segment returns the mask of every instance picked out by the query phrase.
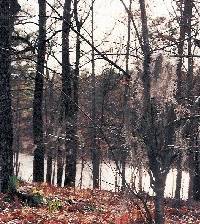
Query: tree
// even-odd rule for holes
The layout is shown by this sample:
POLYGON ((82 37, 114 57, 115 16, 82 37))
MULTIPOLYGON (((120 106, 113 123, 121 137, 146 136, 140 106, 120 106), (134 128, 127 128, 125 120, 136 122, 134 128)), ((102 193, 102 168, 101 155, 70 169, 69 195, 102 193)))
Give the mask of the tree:
MULTIPOLYGON (((192 44, 192 21, 193 13, 192 15, 194 5, 192 0, 184 0, 182 5, 180 7, 181 14, 180 21, 180 33, 178 45, 178 55, 179 59, 178 60, 176 72, 177 78, 177 90, 176 97, 179 104, 183 103, 186 109, 187 107, 191 114, 194 114, 196 109, 194 106, 190 107, 190 100, 194 102, 193 95, 193 67, 192 44), (183 69, 182 70, 183 64, 183 60, 184 48, 187 37, 187 49, 188 53, 187 66, 187 71, 185 81, 186 84, 184 85, 183 69), (184 103, 184 98, 186 99, 184 103)), ((178 201, 178 205, 179 207, 181 195, 180 197, 182 175, 182 162, 183 152, 180 150, 177 162, 177 175, 176 186, 175 197, 178 201)), ((195 177, 197 174, 197 179, 199 179, 198 169, 197 172, 193 168, 195 167, 194 163, 198 164, 198 160, 195 162, 196 155, 197 155, 199 151, 191 149, 189 154, 189 158, 190 164, 189 163, 190 173, 190 185, 194 181, 195 183, 195 177), (194 160, 192 159, 194 155, 194 160)), ((196 122, 190 122, 190 125, 187 125, 187 128, 190 133, 188 137, 189 137, 189 147, 193 147, 196 137, 196 133, 198 124, 195 125, 196 122)), ((198 190, 195 190, 195 185, 192 193, 198 192, 198 190)))
MULTIPOLYGON (((81 19, 79 19, 78 9, 78 5, 79 1, 75 0, 74 3, 74 17, 77 31, 75 48, 76 48, 75 69, 72 71, 70 71, 71 75, 70 73, 71 88, 72 90, 70 98, 70 103, 69 120, 70 124, 68 126, 68 136, 70 139, 67 145, 66 146, 66 154, 67 152, 66 163, 65 181, 64 184, 66 186, 75 186, 76 172, 76 168, 78 145, 77 123, 78 109, 78 97, 79 75, 79 71, 81 52, 81 46, 80 37, 79 35, 81 31, 82 23, 81 19)), ((68 18, 67 21, 69 25, 70 20, 68 18)))
MULTIPOLYGON (((178 55, 179 59, 178 60, 176 72, 177 76, 177 88, 176 97, 179 103, 183 95, 183 80, 182 73, 183 59, 184 47, 186 34, 190 29, 190 25, 191 21, 190 16, 191 18, 190 12, 192 9, 193 4, 192 1, 188 0, 184 0, 180 7, 181 7, 180 12, 181 10, 180 25, 180 30, 178 46, 178 55)), ((189 85, 191 85, 190 83, 189 85)))
MULTIPOLYGON (((197 122, 191 122, 191 127, 189 127, 190 131, 189 142, 189 146, 191 146, 191 151, 189 156, 190 180, 190 184, 192 183, 191 189, 192 191, 192 198, 195 200, 199 201, 200 199, 200 184, 199 180, 200 176, 200 165, 199 160, 200 156, 198 139, 199 137, 199 133, 198 129, 199 127, 199 123, 197 122)), ((185 2, 187 11, 186 10, 187 24, 186 23, 188 39, 187 43, 188 47, 187 74, 186 80, 187 84, 186 89, 186 94, 187 98, 192 100, 193 102, 192 108, 190 108, 191 112, 191 114, 195 115, 199 112, 194 99, 194 59, 192 55, 192 24, 193 14, 194 2, 193 0, 189 0, 185 2)), ((194 43, 198 46, 197 41, 198 40, 194 39, 194 43)))
POLYGON ((73 96, 73 88, 72 90, 73 81, 72 72, 70 62, 70 50, 69 41, 71 18, 71 7, 72 1, 70 0, 66 0, 64 4, 63 14, 62 33, 62 91, 61 96, 62 98, 61 119, 64 123, 65 133, 65 137, 66 159, 65 176, 64 185, 67 186, 74 186, 75 184, 75 177, 74 172, 76 175, 76 159, 72 158, 77 155, 75 154, 74 153, 74 142, 73 140, 75 135, 74 133, 73 114, 74 116, 73 109, 73 102, 72 104, 73 99, 72 94, 73 96))
MULTIPOLYGON (((130 93, 129 92, 130 90, 129 83, 128 81, 126 85, 125 83, 124 96, 123 111, 123 115, 122 124, 124 127, 124 129, 129 129, 129 121, 130 117, 128 111, 128 102, 130 93)), ((126 55, 126 72, 129 73, 129 66, 130 48, 131 28, 131 19, 130 15, 132 4, 132 0, 129 0, 129 11, 128 16, 127 33, 127 38, 126 55)), ((121 160, 122 166, 122 188, 125 189, 126 181, 125 177, 125 173, 126 167, 125 168, 126 163, 127 153, 128 148, 127 150, 126 144, 124 144, 122 155, 123 155, 121 160)))
MULTIPOLYGON (((92 163, 93 169, 92 167, 93 181, 93 188, 99 188, 99 173, 100 159, 100 155, 99 148, 97 142, 97 133, 96 124, 97 126, 96 117, 96 86, 95 67, 95 61, 94 48, 92 47, 92 59, 91 61, 92 65, 91 84, 92 91, 91 94, 91 116, 92 120, 91 137, 91 147, 92 163)), ((93 47, 94 45, 94 1, 92 0, 91 7, 91 20, 92 18, 91 25, 92 28, 91 41, 93 47)))
POLYGON ((10 59, 11 53, 10 51, 11 47, 11 37, 14 26, 14 19, 20 8, 19 4, 18 4, 17 0, 0 0, 0 17, 1 15, 0 24, 0 81, 0 192, 6 192, 8 187, 9 178, 13 175, 13 155, 12 146, 13 140, 12 117, 11 100, 10 83, 11 72, 10 74, 11 57, 10 59))
POLYGON ((39 8, 39 28, 38 43, 37 62, 35 80, 34 98, 33 101, 33 134, 35 146, 34 154, 33 169, 33 181, 39 182, 43 182, 44 180, 44 155, 45 153, 43 139, 43 92, 44 74, 44 70, 46 51, 46 0, 38 0, 39 8))
MULTIPOLYGON (((147 153, 149 162, 149 167, 150 173, 151 185, 155 193, 155 198, 154 202, 155 206, 155 224, 164 224, 165 220, 164 213, 164 194, 166 178, 170 168, 172 162, 174 157, 172 149, 168 147, 169 142, 167 137, 170 135, 170 129, 167 129, 162 123, 169 124, 161 118, 159 118, 159 114, 157 110, 156 101, 155 99, 151 97, 151 74, 150 65, 152 61, 151 54, 149 38, 149 32, 147 20, 145 0, 139 0, 141 16, 143 46, 142 44, 143 58, 143 72, 142 76, 143 92, 143 109, 142 134, 144 142, 146 146, 147 153), (164 134, 163 136, 162 131, 164 134)), ((162 116, 166 118, 166 115, 162 116)))

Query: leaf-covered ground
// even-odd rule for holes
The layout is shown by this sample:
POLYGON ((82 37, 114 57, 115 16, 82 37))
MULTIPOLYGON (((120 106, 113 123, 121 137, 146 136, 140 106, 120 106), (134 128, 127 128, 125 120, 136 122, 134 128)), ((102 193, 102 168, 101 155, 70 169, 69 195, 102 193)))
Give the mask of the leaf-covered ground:
MULTIPOLYGON (((80 224, 131 224, 143 224, 145 223, 143 210, 140 203, 135 200, 130 200, 128 196, 118 194, 113 192, 87 189, 88 190, 71 189, 59 188, 52 186, 51 187, 45 184, 39 185, 31 185, 25 184, 18 189, 22 192, 25 192, 29 195, 33 195, 35 200, 32 205, 39 204, 39 206, 33 207, 27 200, 23 202, 16 196, 11 199, 8 195, 2 194, 0 196, 0 224, 6 223, 9 224, 34 224, 38 223, 45 224, 65 224, 69 223, 80 224)), ((187 207, 187 203, 183 203, 181 209, 175 209, 169 206, 170 202, 168 202, 166 206, 166 223, 173 224, 175 223, 180 224, 200 224, 200 215, 199 204, 194 204, 187 207)), ((148 202, 151 208, 151 212, 153 213, 153 209, 152 202, 148 202)))

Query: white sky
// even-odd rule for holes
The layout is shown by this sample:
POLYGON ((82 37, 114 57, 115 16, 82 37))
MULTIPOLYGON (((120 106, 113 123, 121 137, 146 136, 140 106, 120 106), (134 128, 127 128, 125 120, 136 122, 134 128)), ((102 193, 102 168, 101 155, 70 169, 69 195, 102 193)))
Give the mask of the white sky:
MULTIPOLYGON (((122 22, 126 23, 125 18, 127 15, 122 4, 119 0, 96 0, 94 5, 95 15, 95 29, 96 45, 98 45, 112 30, 112 34, 107 38, 108 44, 104 44, 98 48, 102 51, 108 50, 113 41, 120 42, 126 34, 126 27, 122 22)), ((169 17, 169 11, 172 11, 171 6, 171 0, 147 0, 147 3, 151 10, 150 16, 155 17, 162 16, 169 17)), ((38 0, 19 0, 23 10, 23 8, 28 8, 28 11, 35 15, 33 21, 37 22, 38 6, 38 0)), ((37 31, 38 27, 33 25, 28 24, 30 25, 26 25, 26 29, 31 30, 37 31)), ((133 12, 137 9, 138 5, 138 1, 134 0, 132 4, 133 12)), ((92 29, 89 22, 88 27, 86 24, 86 28, 89 33, 92 32, 88 29, 92 29)), ((97 66, 102 64, 102 60, 97 60, 97 66)), ((55 0, 49 0, 47 1, 53 3, 55 0)), ((85 49, 91 49, 87 46, 84 46, 85 49)), ((88 5, 91 0, 87 0, 88 5)), ((123 0, 128 3, 129 0, 123 0)))
MULTIPOLYGON (((95 8, 95 23, 97 28, 97 32, 106 31, 110 31, 116 21, 117 20, 123 18, 124 15, 126 15, 122 4, 119 0, 96 0, 94 8, 95 8)), ((171 0, 147 0, 148 7, 149 5, 152 11, 151 16, 164 16, 168 17, 169 15, 169 11, 172 11, 170 6, 171 0)), ((30 12, 31 12, 36 15, 37 15, 38 7, 37 0, 19 0, 20 5, 21 4, 22 8, 28 8, 30 12)), ((134 1, 132 4, 133 8, 134 8, 137 2, 138 1, 134 1)), ((48 2, 52 2, 55 0, 48 0, 48 2)), ((128 2, 128 0, 123 1, 128 2)), ((88 2, 91 0, 87 1, 88 2)))

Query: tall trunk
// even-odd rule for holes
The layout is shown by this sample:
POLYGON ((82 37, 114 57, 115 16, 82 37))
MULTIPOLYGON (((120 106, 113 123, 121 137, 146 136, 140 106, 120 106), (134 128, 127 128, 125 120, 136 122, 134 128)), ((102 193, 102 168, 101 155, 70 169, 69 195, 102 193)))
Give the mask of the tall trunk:
POLYGON ((13 175, 13 155, 12 146, 13 140, 12 117, 11 101, 10 80, 10 75, 11 77, 10 68, 11 61, 10 58, 10 51, 11 43, 10 41, 12 32, 14 25, 14 18, 15 14, 19 11, 20 7, 16 0, 0 0, 0 17, 1 15, 0 24, 0 50, 1 48, 0 55, 0 192, 6 192, 10 176, 13 175))
MULTIPOLYGON (((176 97, 178 102, 180 102, 183 97, 189 98, 187 99, 191 98, 192 83, 193 77, 193 59, 191 56, 191 28, 192 8, 192 4, 193 6, 192 0, 184 0, 183 5, 183 9, 181 8, 180 32, 178 48, 178 53, 179 59, 178 61, 176 73, 177 77, 177 88, 176 97), (188 34, 188 56, 189 54, 188 61, 187 82, 186 92, 186 96, 182 95, 183 90, 182 83, 183 85, 182 75, 183 57, 186 34, 188 34)), ((176 202, 176 206, 180 206, 181 191, 182 171, 182 163, 183 153, 179 151, 179 156, 177 160, 177 172, 176 185, 175 196, 176 202)))
POLYGON ((141 164, 138 164, 138 187, 139 193, 142 193, 143 191, 143 176, 144 172, 143 174, 143 168, 141 164))
POLYGON ((66 127, 65 128, 66 140, 65 144, 66 150, 66 158, 65 177, 64 186, 75 186, 76 166, 77 143, 76 128, 76 120, 77 118, 74 105, 77 105, 75 99, 77 102, 78 96, 76 100, 74 97, 79 93, 74 94, 73 90, 78 88, 77 77, 73 81, 73 78, 70 66, 69 42, 70 27, 71 19, 71 6, 72 0, 66 0, 64 6, 63 18, 62 31, 62 94, 63 104, 64 114, 63 112, 66 127))
POLYGON ((164 193, 166 177, 162 178, 160 179, 162 179, 161 182, 157 182, 157 184, 155 186, 155 194, 156 192, 155 201, 155 223, 158 224, 165 223, 164 212, 164 193), (164 186, 163 184, 164 182, 164 186))
POLYGON ((62 185, 63 170, 64 166, 63 153, 62 149, 60 149, 60 143, 58 139, 57 144, 58 144, 57 155, 57 185, 61 187, 62 185))
POLYGON ((151 86, 150 73, 150 69, 151 57, 149 39, 149 35, 147 21, 146 11, 145 0, 139 0, 141 13, 142 27, 143 44, 142 49, 144 55, 143 66, 143 74, 142 78, 144 95, 144 111, 147 112, 146 116, 150 116, 151 113, 147 113, 150 111, 151 105, 151 99, 150 92, 151 86))
POLYGON ((176 184, 175 196, 176 202, 176 207, 179 207, 180 205, 181 194, 181 190, 182 174, 182 152, 179 152, 178 158, 177 161, 177 169, 176 184))
MULTIPOLYGON (((92 73, 91 77, 92 81, 92 108, 91 112, 92 122, 91 144, 92 162, 93 170, 92 168, 93 178, 93 188, 99 188, 99 176, 100 158, 100 154, 96 138, 97 138, 96 121, 96 87, 95 68, 94 49, 93 47, 92 49, 92 73)), ((92 35, 91 33, 92 41, 92 46, 94 46, 94 1, 92 0, 91 10, 92 18, 92 35)))
POLYGON ((77 123, 78 103, 78 94, 79 74, 80 54, 80 36, 79 36, 81 29, 81 22, 79 21, 78 14, 78 0, 74 0, 74 16, 76 24, 77 31, 76 40, 76 58, 75 67, 72 80, 72 85, 73 89, 72 96, 73 102, 71 102, 72 111, 71 112, 71 128, 70 132, 71 136, 71 142, 69 146, 71 149, 71 153, 69 153, 67 159, 66 164, 66 168, 67 172, 65 174, 65 185, 71 186, 75 186, 76 172, 76 163, 78 147, 77 130, 77 123))
MULTIPOLYGON (((121 164, 122 170, 121 174, 122 178, 122 190, 125 190, 126 184, 126 175, 125 177, 126 173, 126 156, 124 155, 122 155, 121 160, 121 164)), ((126 154, 126 152, 122 152, 125 154, 126 154)))
POLYGON ((132 5, 132 0, 129 0, 129 8, 128 17, 127 32, 127 39, 126 54, 126 71, 128 75, 129 72, 129 65, 130 49, 130 44, 131 28, 131 17, 130 17, 132 5))
MULTIPOLYGON (((200 156, 198 138, 199 138, 198 133, 198 124, 197 122, 193 122, 190 140, 191 146, 192 147, 192 151, 190 154, 190 159, 189 157, 190 163, 191 161, 190 167, 192 170, 192 174, 190 171, 190 186, 193 192, 191 196, 195 200, 199 201, 200 199, 200 183, 199 179, 200 175, 200 165, 199 158, 200 156), (196 129, 196 133, 194 132, 196 129), (193 145, 195 145, 195 147, 192 146, 193 145)), ((192 99, 194 102, 193 84, 193 80, 194 76, 193 73, 193 69, 194 63, 192 55, 192 22, 194 1, 192 0, 188 0, 187 3, 187 8, 188 8, 187 12, 188 22, 187 26, 188 36, 188 62, 187 83, 187 98, 192 99)), ((196 114, 198 113, 198 109, 194 104, 191 113, 195 115, 196 114)))
POLYGON ((200 156, 199 149, 196 149, 194 153, 194 169, 193 184, 193 199, 197 201, 200 201, 200 156))
MULTIPOLYGON (((183 96, 182 95, 183 88, 182 87, 183 82, 182 75, 183 58, 184 48, 185 38, 187 30, 188 18, 188 8, 190 0, 184 0, 184 4, 183 5, 184 9, 181 8, 181 12, 180 27, 180 31, 178 47, 178 55, 179 57, 176 70, 177 78, 177 86, 176 97, 178 101, 179 102, 183 96)), ((182 8, 182 5, 181 6, 182 8)))
POLYGON ((65 123, 69 122, 69 120, 67 120, 71 114, 71 105, 72 87, 71 85, 72 81, 70 64, 69 45, 70 24, 71 20, 71 0, 66 0, 64 6, 63 16, 62 33, 62 91, 61 95, 62 94, 61 98, 62 98, 61 112, 60 117, 61 115, 61 121, 66 121, 65 123))
POLYGON ((69 143, 67 143, 66 161, 65 172, 65 177, 64 186, 70 186, 74 187, 75 186, 76 170, 76 166, 77 148, 76 130, 74 123, 73 126, 69 129, 68 134, 69 137, 71 142, 69 143))
POLYGON ((33 170, 33 181, 38 182, 43 182, 44 180, 44 155, 45 153, 43 139, 43 112, 42 114, 43 108, 43 97, 44 67, 45 63, 46 47, 46 0, 38 0, 39 8, 39 31, 38 42, 37 63, 35 79, 35 87, 34 91, 33 108, 33 134, 35 146, 36 147, 34 151, 33 170))
POLYGON ((13 161, 14 163, 14 175, 17 176, 18 176, 19 170, 19 154, 21 146, 21 118, 20 101, 20 87, 18 83, 17 91, 17 95, 16 110, 16 116, 15 114, 16 119, 15 134, 15 143, 16 143, 14 147, 15 147, 14 152, 14 157, 13 155, 14 161, 13 161))
POLYGON ((192 125, 193 132, 193 136, 191 136, 191 140, 194 147, 193 146, 192 155, 193 155, 192 158, 193 166, 192 164, 193 171, 193 175, 189 178, 193 178, 192 180, 192 184, 193 196, 192 198, 197 201, 200 201, 200 158, 199 141, 199 128, 195 121, 192 125))
POLYGON ((157 143, 157 136, 156 117, 153 101, 152 102, 150 93, 151 89, 150 67, 151 59, 151 54, 149 40, 149 34, 147 22, 146 8, 145 4, 145 0, 139 0, 141 16, 142 28, 142 34, 143 44, 142 48, 144 57, 143 64, 143 74, 142 78, 143 88, 143 94, 144 98, 143 101, 143 105, 144 115, 143 113, 144 128, 143 133, 148 155, 149 163, 149 167, 152 175, 151 178, 151 183, 153 187, 155 194, 155 199, 154 203, 155 207, 155 224, 164 224, 165 220, 163 198, 164 200, 164 190, 167 172, 168 172, 168 164, 166 167, 164 162, 162 165, 159 159, 159 154, 162 159, 167 160, 167 158, 162 157, 159 146, 157 143))
MULTIPOLYGON (((130 131, 128 127, 129 126, 129 122, 128 105, 127 105, 129 98, 129 93, 130 89, 129 84, 128 82, 125 86, 124 93, 123 111, 123 121, 122 119, 123 124, 122 124, 128 133, 130 131)), ((130 0, 129 3, 128 23, 127 26, 127 39, 126 56, 126 72, 128 75, 129 71, 129 65, 130 49, 130 45, 131 27, 131 20, 130 16, 132 4, 132 0, 130 0)), ((125 171, 126 171, 125 167, 126 165, 127 153, 128 153, 126 147, 122 152, 123 154, 121 158, 122 170, 122 189, 125 189, 126 181, 125 175, 126 175, 125 171)), ((126 146, 126 143, 125 144, 126 146)))
POLYGON ((47 71, 47 76, 48 80, 46 88, 47 90, 46 96, 47 94, 46 107, 46 117, 47 121, 46 133, 46 140, 48 144, 47 145, 48 149, 47 150, 47 165, 46 178, 46 182, 50 184, 52 183, 53 161, 53 154, 55 149, 54 149, 55 147, 51 139, 51 135, 53 134, 53 131, 55 123, 55 108, 54 104, 55 100, 54 93, 54 83, 53 85, 54 79, 54 75, 50 79, 48 68, 47 71))
POLYGON ((52 151, 51 147, 49 150, 48 148, 47 157, 47 170, 46 177, 46 181, 48 184, 52 184, 52 176, 53 166, 52 168, 53 162, 52 151))
MULTIPOLYGON (((190 133, 188 137, 189 137, 189 154, 188 158, 189 168, 189 176, 190 174, 189 187, 188 198, 190 201, 194 199, 194 200, 198 200, 198 195, 196 198, 195 194, 197 193, 197 196, 200 188, 200 185, 198 184, 199 174, 198 170, 199 158, 199 149, 198 136, 199 138, 198 123, 195 121, 191 121, 190 125, 188 127, 189 134, 190 133)), ((192 112, 196 109, 193 105, 192 112)))
POLYGON ((189 175, 189 180, 188 195, 188 200, 191 202, 193 198, 193 186, 194 182, 193 184, 194 178, 194 160, 193 155, 194 157, 193 149, 192 147, 191 152, 188 157, 188 161, 189 175))
POLYGON ((187 98, 189 98, 193 97, 192 88, 193 90, 193 68, 194 62, 193 64, 192 49, 192 28, 193 6, 193 0, 189 0, 187 4, 188 11, 187 12, 187 25, 188 41, 187 40, 188 48, 188 63, 187 80, 187 98))

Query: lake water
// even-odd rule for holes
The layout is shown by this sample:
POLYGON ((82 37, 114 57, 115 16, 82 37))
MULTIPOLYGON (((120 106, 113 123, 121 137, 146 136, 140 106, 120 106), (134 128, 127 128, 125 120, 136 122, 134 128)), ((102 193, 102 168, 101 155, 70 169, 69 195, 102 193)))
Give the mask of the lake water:
MULTIPOLYGON (((118 176, 117 182, 120 186, 120 180, 119 176, 120 175, 116 175, 116 170, 114 162, 106 162, 101 164, 101 189, 108 190, 115 190, 116 176, 118 176)), ((25 154, 19 154, 19 160, 20 164, 19 175, 23 179, 27 181, 32 181, 33 160, 33 156, 25 154)), ((88 161, 84 163, 84 167, 82 171, 82 188, 92 188, 92 164, 88 161)), ((173 197, 175 192, 176 176, 176 170, 170 170, 170 171, 167 177, 166 183, 165 196, 168 197, 173 197)), ((183 172, 182 179, 182 188, 181 195, 183 199, 187 199, 188 195, 189 175, 187 172, 183 172)), ((134 178, 136 184, 139 182, 138 171, 127 165, 126 170, 126 180, 129 184, 133 178, 134 178)), ((149 176, 147 172, 143 171, 142 178, 142 186, 143 190, 152 194, 153 190, 150 187, 150 180, 149 176)), ((80 161, 77 165, 76 187, 79 187, 81 183, 80 178, 81 180, 81 168, 82 166, 80 161)), ((46 160, 45 162, 45 168, 46 166, 46 160)))

